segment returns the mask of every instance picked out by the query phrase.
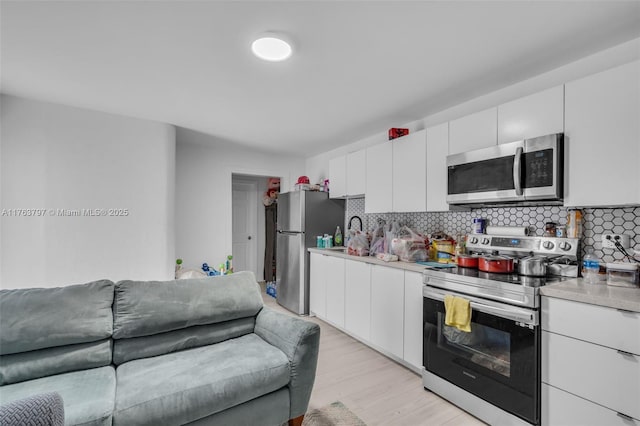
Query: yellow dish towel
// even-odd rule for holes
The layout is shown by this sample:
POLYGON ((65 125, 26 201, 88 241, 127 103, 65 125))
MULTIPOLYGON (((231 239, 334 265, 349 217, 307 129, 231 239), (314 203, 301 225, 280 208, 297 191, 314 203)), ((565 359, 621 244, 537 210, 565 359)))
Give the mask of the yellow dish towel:
POLYGON ((471 310, 470 301, 460 297, 449 295, 445 295, 444 300, 446 316, 445 317, 445 325, 452 326, 464 332, 471 332, 471 310))

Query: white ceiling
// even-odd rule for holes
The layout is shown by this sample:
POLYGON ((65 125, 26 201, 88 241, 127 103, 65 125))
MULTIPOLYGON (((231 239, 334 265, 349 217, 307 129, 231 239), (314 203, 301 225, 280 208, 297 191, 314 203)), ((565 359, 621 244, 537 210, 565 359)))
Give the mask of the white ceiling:
POLYGON ((308 155, 326 151, 416 119, 640 36, 640 2, 636 1, 405 1, 254 1, 77 1, 59 2, 1 1, 1 81, 3 93, 175 124, 261 150, 308 155), (294 58, 284 63, 264 63, 251 55, 249 47, 255 35, 272 30, 287 32, 297 44, 294 58))

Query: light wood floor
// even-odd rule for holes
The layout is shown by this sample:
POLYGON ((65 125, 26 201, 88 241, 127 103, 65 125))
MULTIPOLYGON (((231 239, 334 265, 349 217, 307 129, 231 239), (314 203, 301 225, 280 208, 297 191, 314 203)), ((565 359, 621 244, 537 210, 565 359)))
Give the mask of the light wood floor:
MULTIPOLYGON (((414 426, 425 425, 434 426, 483 425, 485 424, 445 400, 423 388, 420 376, 393 361, 315 317, 307 318, 321 326, 321 338, 317 374, 310 402, 310 409, 318 408, 339 400, 369 426, 383 425, 388 426, 414 426)), ((276 303, 275 299, 263 293, 263 298, 267 306, 282 312, 292 314, 276 303)))

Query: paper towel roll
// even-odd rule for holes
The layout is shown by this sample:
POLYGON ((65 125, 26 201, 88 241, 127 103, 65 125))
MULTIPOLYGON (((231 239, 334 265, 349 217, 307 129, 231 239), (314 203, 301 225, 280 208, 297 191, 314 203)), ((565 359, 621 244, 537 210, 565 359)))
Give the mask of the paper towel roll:
POLYGON ((503 226, 486 226, 486 234, 491 235, 516 236, 524 236, 528 235, 528 227, 503 226))

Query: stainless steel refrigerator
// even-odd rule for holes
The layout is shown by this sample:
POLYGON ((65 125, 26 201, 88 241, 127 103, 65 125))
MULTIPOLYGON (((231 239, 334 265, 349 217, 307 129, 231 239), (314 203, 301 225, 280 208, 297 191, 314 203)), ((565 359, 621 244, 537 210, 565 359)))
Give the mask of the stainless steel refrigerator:
POLYGON ((296 191, 279 194, 278 199, 277 221, 276 262, 277 302, 284 307, 293 312, 301 315, 309 313, 309 258, 308 247, 316 247, 316 236, 327 233, 333 235, 337 226, 344 226, 345 205, 344 200, 328 199, 328 193, 311 191, 296 191))

